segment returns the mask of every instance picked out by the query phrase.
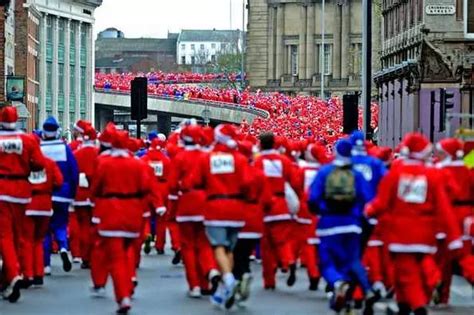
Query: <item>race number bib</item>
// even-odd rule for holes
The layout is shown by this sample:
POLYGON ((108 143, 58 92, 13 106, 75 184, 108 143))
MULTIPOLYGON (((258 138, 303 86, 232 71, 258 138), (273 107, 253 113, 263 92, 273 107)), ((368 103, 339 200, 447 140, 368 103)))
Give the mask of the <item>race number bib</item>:
POLYGON ((282 178, 283 176, 283 168, 282 161, 280 160, 263 160, 263 168, 264 174, 268 177, 278 178, 282 178))
POLYGON ((47 175, 45 170, 41 170, 43 171, 33 172, 31 172, 29 177, 28 179, 31 184, 36 184, 34 185, 42 184, 47 182, 47 175))
POLYGON ((21 139, 17 138, 13 138, 11 139, 0 139, 0 152, 3 152, 9 154, 16 154, 21 155, 23 151, 23 143, 21 139))
POLYGON ((355 170, 361 173, 366 181, 371 181, 373 177, 373 175, 371 167, 367 165, 363 164, 358 164, 354 165, 354 167, 355 170))
POLYGON ((212 155, 210 158, 210 168, 211 174, 233 174, 235 171, 235 166, 234 159, 233 155, 227 154, 220 154, 218 155, 212 155))
POLYGON ((163 176, 164 170, 163 163, 161 162, 154 162, 150 163, 150 165, 153 169, 155 176, 159 177, 163 176))
POLYGON ((426 202, 427 196, 427 191, 428 187, 427 178, 424 176, 418 176, 402 175, 399 182, 398 189, 398 198, 408 203, 422 204, 426 202))
POLYGON ((85 173, 80 173, 79 176, 79 187, 83 188, 87 188, 89 187, 89 183, 87 177, 85 173))
POLYGON ((63 162, 67 161, 67 155, 66 146, 63 144, 52 144, 50 145, 42 145, 41 148, 42 151, 45 156, 57 162, 63 162))
POLYGON ((313 170, 307 169, 309 170, 305 170, 304 175, 304 188, 306 192, 308 191, 315 178, 317 174, 317 170, 313 170))

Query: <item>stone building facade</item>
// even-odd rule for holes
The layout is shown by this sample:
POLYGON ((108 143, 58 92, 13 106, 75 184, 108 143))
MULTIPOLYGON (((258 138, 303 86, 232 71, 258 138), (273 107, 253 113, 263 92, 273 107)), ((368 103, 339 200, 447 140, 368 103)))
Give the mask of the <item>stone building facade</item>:
MULTIPOLYGON (((474 22, 474 2, 467 0, 382 0, 383 19, 381 71, 375 74, 375 81, 378 89, 380 108, 378 139, 381 145, 396 146, 406 132, 419 131, 430 137, 433 142, 447 135, 440 121, 440 88, 454 93, 454 107, 452 111, 456 113, 473 113, 474 65, 474 22), (435 93, 434 99, 430 96, 435 93)), ((459 120, 452 120, 452 129, 459 127, 459 120)), ((469 124, 469 120, 463 120, 463 124, 469 124)))
MULTIPOLYGON (((362 50, 362 27, 363 21, 361 0, 325 0, 325 13, 324 17, 325 31, 324 46, 322 40, 322 0, 248 0, 249 19, 247 43, 246 66, 247 77, 252 87, 266 90, 319 95, 321 83, 321 70, 324 74, 325 96, 342 94, 361 90, 362 50), (324 64, 320 62, 322 53, 324 57, 324 64)), ((377 5, 374 5, 373 38, 374 69, 379 69, 380 41, 380 16, 376 11, 377 5)))

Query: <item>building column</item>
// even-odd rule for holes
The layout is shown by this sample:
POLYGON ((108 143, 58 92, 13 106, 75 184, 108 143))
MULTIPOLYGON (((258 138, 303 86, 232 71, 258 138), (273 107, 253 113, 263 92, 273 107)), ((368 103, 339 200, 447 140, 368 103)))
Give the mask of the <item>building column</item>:
POLYGON ((350 5, 350 1, 346 1, 342 6, 342 27, 341 50, 342 51, 341 58, 341 78, 346 79, 349 77, 349 53, 351 45, 350 39, 351 25, 351 15, 350 13, 351 9, 350 5))
POLYGON ((70 86, 70 27, 71 19, 67 19, 65 25, 65 43, 64 47, 65 51, 64 60, 64 124, 63 129, 71 129, 71 118, 74 119, 74 117, 70 117, 70 91, 71 93, 70 86))
POLYGON ((284 5, 277 5, 277 10, 276 33, 276 71, 275 76, 277 80, 280 80, 283 74, 284 62, 284 44, 283 40, 284 30, 284 5))
POLYGON ((94 74, 95 72, 94 67, 94 63, 92 45, 93 42, 92 25, 90 24, 85 25, 87 31, 86 36, 86 44, 87 42, 86 51, 86 120, 93 121, 94 112, 93 110, 94 106, 93 101, 93 96, 94 74))
POLYGON ((354 47, 354 54, 353 59, 354 57, 353 64, 353 72, 356 76, 356 77, 359 81, 361 73, 360 64, 361 59, 359 58, 360 56, 359 44, 355 44, 354 47))
POLYGON ((307 15, 306 17, 307 5, 301 5, 300 10, 300 29, 299 38, 298 55, 299 53, 298 60, 298 76, 300 80, 306 79, 306 39, 307 25, 306 21, 307 15))
POLYGON ((276 31, 275 27, 276 13, 276 7, 272 6, 269 6, 268 11, 269 26, 268 31, 268 69, 267 78, 270 80, 275 80, 275 35, 276 31))
POLYGON ((76 50, 75 57, 76 58, 75 63, 75 84, 76 82, 75 91, 75 95, 76 99, 75 104, 75 121, 77 121, 82 117, 80 116, 81 110, 80 103, 81 105, 81 31, 82 23, 80 20, 76 27, 75 34, 75 39, 76 41, 75 46, 76 50))
POLYGON ((315 44, 314 40, 315 20, 315 5, 308 5, 307 10, 307 17, 306 46, 307 44, 306 53, 306 79, 312 79, 315 72, 315 44))
POLYGON ((41 21, 40 48, 41 53, 40 54, 40 97, 39 119, 38 120, 40 126, 47 117, 46 110, 46 103, 47 81, 47 74, 46 59, 47 27, 47 22, 48 14, 44 14, 44 15, 41 21))
POLYGON ((52 115, 57 118, 61 126, 63 121, 59 121, 58 112, 58 98, 59 86, 58 63, 58 54, 59 32, 59 19, 56 15, 53 20, 53 41, 52 72, 52 115))
POLYGON ((333 75, 333 79, 341 79, 341 9, 341 5, 336 4, 335 9, 335 18, 334 23, 333 44, 334 42, 333 49, 333 67, 332 71, 333 75))

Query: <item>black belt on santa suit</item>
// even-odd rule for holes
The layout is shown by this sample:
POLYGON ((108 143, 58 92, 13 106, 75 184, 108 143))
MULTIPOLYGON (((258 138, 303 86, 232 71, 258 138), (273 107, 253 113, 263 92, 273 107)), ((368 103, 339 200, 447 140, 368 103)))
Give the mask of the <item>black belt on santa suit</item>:
POLYGON ((455 201, 453 202, 454 206, 474 206, 474 200, 458 200, 460 201, 455 201))
POLYGON ((207 197, 208 202, 209 201, 220 200, 243 200, 244 198, 245 197, 241 194, 214 194, 216 195, 211 195, 207 197))
POLYGON ((9 180, 28 180, 28 176, 26 175, 17 175, 11 174, 13 175, 7 174, 0 174, 0 179, 9 180))
POLYGON ((286 196, 284 192, 277 192, 273 194, 275 197, 281 197, 285 198, 286 196))
POLYGON ((140 199, 144 197, 145 196, 141 193, 108 193, 97 197, 103 199, 140 199))

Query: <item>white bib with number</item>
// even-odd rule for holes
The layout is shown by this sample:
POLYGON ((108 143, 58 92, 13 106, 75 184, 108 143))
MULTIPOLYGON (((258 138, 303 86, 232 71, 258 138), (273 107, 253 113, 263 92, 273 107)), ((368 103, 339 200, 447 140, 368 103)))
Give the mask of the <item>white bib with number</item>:
POLYGON ((210 158, 210 168, 211 174, 233 174, 235 171, 235 166, 234 159, 233 155, 229 154, 219 154, 217 155, 212 155, 210 158))
POLYGON ((280 160, 263 160, 263 166, 264 174, 268 177, 278 178, 282 178, 283 176, 283 168, 282 161, 280 160))
POLYGON ((42 145, 41 148, 43 154, 54 161, 59 162, 63 162, 67 161, 67 157, 66 146, 63 144, 51 144, 49 145, 42 145))
POLYGON ((89 183, 87 177, 85 173, 80 173, 79 176, 79 187, 83 188, 87 188, 89 187, 89 183))
POLYGON ((159 177, 163 176, 164 171, 163 162, 151 162, 150 165, 153 168, 155 176, 159 177))
POLYGON ((0 152, 3 152, 9 154, 16 154, 21 155, 23 151, 23 143, 21 139, 17 138, 13 138, 9 139, 8 138, 6 139, 0 139, 0 152))
POLYGON ((34 185, 42 184, 47 182, 47 175, 45 170, 41 170, 43 171, 33 172, 31 172, 29 177, 28 179, 31 184, 36 184, 34 185))
POLYGON ((421 175, 421 176, 402 175, 399 181, 398 190, 398 198, 408 203, 422 204, 426 202, 427 196, 428 185, 426 176, 421 175))

